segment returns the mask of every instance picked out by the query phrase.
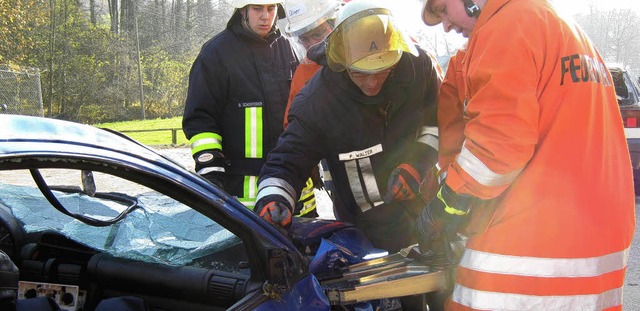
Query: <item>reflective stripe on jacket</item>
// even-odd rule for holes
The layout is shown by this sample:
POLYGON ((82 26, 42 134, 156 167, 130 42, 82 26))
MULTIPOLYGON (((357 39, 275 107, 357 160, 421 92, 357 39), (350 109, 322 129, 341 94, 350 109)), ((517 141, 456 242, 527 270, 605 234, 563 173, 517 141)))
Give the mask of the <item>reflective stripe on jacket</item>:
POLYGON ((488 309, 600 310, 606 308, 621 309, 621 297, 628 252, 635 226, 634 201, 630 159, 614 89, 602 59, 576 24, 561 19, 546 1, 511 0, 491 0, 482 10, 470 39, 463 71, 466 81, 466 111, 465 142, 455 162, 449 167, 446 181, 455 191, 490 200, 473 208, 467 232, 470 236, 457 279, 449 310, 488 309))
MULTIPOLYGON (((278 145, 272 150, 261 172, 259 198, 269 193, 263 183, 274 178, 285 181, 292 189, 302 189, 311 168, 325 158, 335 187, 332 196, 335 216, 339 220, 351 222, 362 228, 371 236, 375 235, 372 231, 379 230, 378 236, 387 236, 392 239, 394 233, 409 230, 415 219, 415 215, 404 217, 411 213, 407 207, 383 204, 383 198, 386 192, 388 179, 393 169, 425 145, 418 141, 419 134, 428 134, 436 131, 424 131, 426 126, 435 126, 435 98, 440 81, 436 66, 422 49, 419 58, 405 53, 386 81, 380 94, 376 96, 365 96, 349 78, 346 72, 336 73, 325 66, 313 77, 294 99, 289 116, 289 124, 280 138, 278 145), (389 222, 391 228, 384 228, 377 223, 389 222)), ((393 248, 402 247, 411 237, 403 232, 402 240, 395 240, 393 248)), ((300 194, 296 192, 291 199, 297 199, 300 194)), ((423 137, 423 142, 433 140, 423 137)))
POLYGON ((265 39, 259 39, 240 25, 240 19, 234 22, 230 21, 229 26, 204 44, 190 71, 188 92, 183 120, 183 129, 192 146, 192 152, 218 148, 222 150, 228 162, 226 169, 225 191, 236 196, 249 207, 255 204, 256 180, 266 155, 276 143, 278 137, 282 131, 282 124, 292 76, 297 66, 297 61, 289 43, 277 30, 268 35, 265 39))

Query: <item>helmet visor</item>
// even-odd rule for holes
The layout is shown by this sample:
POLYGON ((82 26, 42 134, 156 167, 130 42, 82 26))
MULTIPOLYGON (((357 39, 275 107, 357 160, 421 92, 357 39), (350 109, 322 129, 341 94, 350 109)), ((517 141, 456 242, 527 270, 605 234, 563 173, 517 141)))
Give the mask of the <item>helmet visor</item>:
POLYGON ((366 73, 374 73, 389 68, 398 62, 403 51, 417 56, 418 53, 411 39, 398 28, 389 10, 380 8, 363 11, 351 16, 339 24, 328 37, 326 50, 329 67, 335 71, 340 72, 348 68, 366 73))

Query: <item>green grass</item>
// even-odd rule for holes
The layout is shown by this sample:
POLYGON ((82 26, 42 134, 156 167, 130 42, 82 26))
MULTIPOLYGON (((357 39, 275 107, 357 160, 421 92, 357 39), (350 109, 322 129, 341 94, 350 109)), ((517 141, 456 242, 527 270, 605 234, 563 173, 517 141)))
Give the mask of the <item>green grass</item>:
POLYGON ((143 132, 127 132, 126 131, 139 130, 166 129, 180 129, 176 131, 176 146, 188 147, 188 142, 181 128, 182 117, 176 117, 168 119, 160 119, 146 120, 128 121, 108 123, 94 124, 97 127, 106 128, 122 132, 126 135, 138 141, 143 144, 151 146, 172 146, 172 131, 168 130, 163 130, 143 132))

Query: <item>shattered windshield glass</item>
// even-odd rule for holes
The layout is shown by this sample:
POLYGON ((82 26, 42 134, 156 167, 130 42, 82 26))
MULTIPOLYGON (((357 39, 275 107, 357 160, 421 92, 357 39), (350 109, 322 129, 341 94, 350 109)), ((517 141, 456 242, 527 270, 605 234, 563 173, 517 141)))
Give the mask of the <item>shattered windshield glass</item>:
MULTIPOLYGON (((12 213, 20 222, 27 233, 54 231, 94 249, 106 252, 114 256, 174 265, 199 265, 194 260, 219 252, 241 242, 236 236, 207 217, 185 205, 167 196, 137 184, 126 185, 131 182, 112 176, 98 173, 96 179, 98 194, 106 190, 124 194, 137 199, 137 207, 122 220, 112 225, 101 227, 90 226, 60 212, 53 208, 33 182, 29 186, 26 177, 21 185, 1 184, 0 189, 3 194, 0 198, 0 203, 10 208, 12 213)), ((100 220, 112 219, 129 206, 126 201, 92 197, 81 192, 64 192, 53 190, 54 195, 69 212, 83 215, 100 220)), ((57 170, 47 170, 43 174, 52 188, 57 189, 52 183, 59 181, 63 172, 69 176, 80 176, 80 170, 57 170)), ((10 178, 16 179, 17 175, 10 178)))

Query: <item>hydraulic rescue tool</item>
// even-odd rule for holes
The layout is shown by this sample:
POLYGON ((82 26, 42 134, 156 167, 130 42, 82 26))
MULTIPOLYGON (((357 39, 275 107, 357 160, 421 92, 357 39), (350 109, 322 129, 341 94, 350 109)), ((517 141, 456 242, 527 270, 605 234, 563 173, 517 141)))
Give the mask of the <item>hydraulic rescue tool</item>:
POLYGON ((458 263, 461 246, 461 241, 450 242, 447 238, 442 241, 444 247, 439 251, 429 251, 421 253, 417 243, 402 249, 397 253, 351 265, 344 268, 339 275, 319 279, 331 304, 336 305, 347 305, 364 301, 438 292, 445 293, 451 290, 453 285, 455 269, 458 263))

